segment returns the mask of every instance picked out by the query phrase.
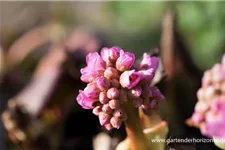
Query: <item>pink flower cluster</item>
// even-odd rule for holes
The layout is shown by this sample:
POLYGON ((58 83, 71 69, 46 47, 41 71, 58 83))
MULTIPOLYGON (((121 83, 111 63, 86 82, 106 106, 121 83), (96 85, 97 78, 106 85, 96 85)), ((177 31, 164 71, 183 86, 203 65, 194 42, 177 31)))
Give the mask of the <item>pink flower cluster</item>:
POLYGON ((221 64, 215 64, 212 68, 212 69, 205 71, 202 81, 202 86, 197 93, 198 101, 195 107, 195 110, 191 118, 194 123, 199 126, 202 133, 203 134, 210 137, 214 137, 213 136, 225 138, 225 53, 224 55, 221 64))
POLYGON ((90 53, 87 55, 86 60, 87 66, 81 69, 82 74, 81 79, 84 82, 88 83, 86 88, 84 90, 80 90, 77 99, 78 103, 85 109, 93 109, 93 113, 99 117, 100 124, 109 130, 113 128, 119 128, 122 121, 126 120, 127 117, 122 105, 125 100, 129 100, 133 102, 134 107, 142 107, 146 109, 155 108, 160 100, 165 99, 157 87, 150 85, 153 78, 156 70, 159 64, 159 59, 156 57, 152 57, 146 53, 144 53, 142 61, 139 63, 135 69, 134 65, 135 61, 135 57, 133 53, 123 51, 120 47, 113 47, 111 48, 103 48, 100 55, 96 52, 90 53))

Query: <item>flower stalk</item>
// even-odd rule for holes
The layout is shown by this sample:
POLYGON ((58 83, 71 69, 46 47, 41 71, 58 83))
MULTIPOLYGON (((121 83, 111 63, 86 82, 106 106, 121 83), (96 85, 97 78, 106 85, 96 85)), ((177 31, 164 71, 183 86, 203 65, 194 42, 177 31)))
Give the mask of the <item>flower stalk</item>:
POLYGON ((139 116, 138 109, 137 109, 131 105, 133 104, 128 100, 123 104, 125 112, 126 110, 127 116, 127 120, 125 122, 125 126, 129 141, 130 141, 130 146, 131 150, 149 150, 149 148, 147 140, 143 132, 141 121, 139 116))

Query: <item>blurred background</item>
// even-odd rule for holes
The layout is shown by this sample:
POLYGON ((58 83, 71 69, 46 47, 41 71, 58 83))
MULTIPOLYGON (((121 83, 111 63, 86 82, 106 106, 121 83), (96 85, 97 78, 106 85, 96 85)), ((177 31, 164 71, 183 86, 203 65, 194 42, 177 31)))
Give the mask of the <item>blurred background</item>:
MULTIPOLYGON (((1 122, 0 149, 17 149, 21 147, 25 149, 92 149, 93 142, 92 138, 100 133, 106 133, 110 147, 114 149, 116 144, 125 138, 124 129, 108 132, 100 128, 96 117, 86 110, 81 110, 75 99, 78 89, 85 87, 79 80, 79 69, 84 66, 85 56, 88 52, 99 51, 101 47, 119 45, 122 49, 136 53, 137 58, 141 57, 144 52, 150 52, 150 48, 158 48, 168 78, 157 84, 167 99, 160 107, 159 112, 163 119, 169 122, 169 137, 202 137, 198 129, 188 127, 185 122, 192 114, 196 100, 196 91, 200 87, 202 72, 221 60, 222 55, 225 51, 225 2, 221 1, 216 2, 212 1, 202 2, 162 1, 158 2, 154 1, 129 2, 125 1, 79 2, 74 1, 68 2, 14 2, 0 1, 0 45, 1 49, 0 78, 0 100, 1 104, 0 113, 7 112, 4 118, 8 121, 13 120, 20 123, 11 125, 5 130, 1 122), (28 136, 26 140, 19 134, 20 129, 28 136), (28 129, 30 124, 34 125, 37 133, 28 129), (20 105, 25 105, 27 111, 21 111, 20 105), (172 19, 165 19, 168 12, 172 19), (48 131, 46 136, 41 131, 48 131), (82 120, 86 117, 86 122, 82 120), (13 144, 8 141, 13 141, 13 144)), ((190 145, 196 149, 216 149, 212 143, 201 144, 190 145)))

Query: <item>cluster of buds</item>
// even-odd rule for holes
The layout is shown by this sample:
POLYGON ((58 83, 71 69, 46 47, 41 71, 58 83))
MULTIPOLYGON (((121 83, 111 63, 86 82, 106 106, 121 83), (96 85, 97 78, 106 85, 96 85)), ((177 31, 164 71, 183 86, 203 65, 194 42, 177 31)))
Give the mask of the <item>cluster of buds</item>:
POLYGON ((195 107, 195 110, 191 118, 192 122, 199 127, 202 133, 203 134, 210 137, 214 137, 214 136, 218 137, 225 138, 225 53, 224 55, 221 64, 215 64, 212 68, 212 69, 205 71, 202 81, 202 86, 198 91, 197 93, 198 101, 195 107))
POLYGON ((113 47, 111 48, 103 48, 100 55, 96 52, 90 53, 87 55, 86 60, 87 66, 81 69, 82 74, 81 79, 84 82, 88 83, 86 88, 84 90, 80 90, 77 99, 78 103, 85 109, 93 109, 93 113, 99 117, 100 124, 110 131, 113 128, 120 128, 122 121, 127 120, 127 115, 123 108, 124 101, 128 100, 132 101, 134 107, 142 107, 145 109, 151 109, 155 108, 160 100, 165 99, 157 87, 151 86, 151 82, 154 77, 155 72, 158 67, 159 63, 159 59, 156 57, 152 57, 146 53, 144 53, 142 61, 136 66, 134 65, 135 61, 135 57, 133 53, 123 51, 120 47, 113 47))

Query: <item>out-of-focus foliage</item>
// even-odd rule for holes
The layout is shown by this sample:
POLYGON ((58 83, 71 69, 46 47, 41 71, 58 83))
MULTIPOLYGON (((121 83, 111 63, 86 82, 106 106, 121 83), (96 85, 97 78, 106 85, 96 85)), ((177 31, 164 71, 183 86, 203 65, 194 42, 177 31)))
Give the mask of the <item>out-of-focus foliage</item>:
POLYGON ((131 32, 142 32, 147 29, 154 29, 159 25, 161 21, 161 17, 165 11, 168 2, 164 2, 144 1, 139 2, 131 1, 133 2, 119 1, 113 2, 111 2, 111 6, 113 10, 116 17, 115 16, 115 21, 120 30, 123 30, 131 32))
POLYGON ((225 50, 225 43, 224 45, 225 37, 225 2, 222 1, 218 2, 181 2, 183 1, 175 2, 157 2, 153 1, 149 2, 127 2, 117 1, 111 3, 111 7, 116 17, 115 22, 117 23, 117 27, 121 30, 134 33, 139 33, 140 32, 145 33, 149 31, 155 31, 160 32, 160 26, 162 14, 170 7, 176 9, 177 21, 176 19, 178 28, 185 40, 188 47, 190 48, 193 59, 200 68, 205 69, 211 66, 220 59, 221 55, 225 50))
POLYGON ((191 50, 192 50, 192 55, 197 65, 203 68, 208 68, 214 64, 215 62, 219 62, 221 55, 222 57, 222 52, 225 52, 225 27, 224 29, 225 23, 225 2, 221 1, 219 2, 179 2, 176 6, 177 13, 178 17, 178 26, 191 50))

